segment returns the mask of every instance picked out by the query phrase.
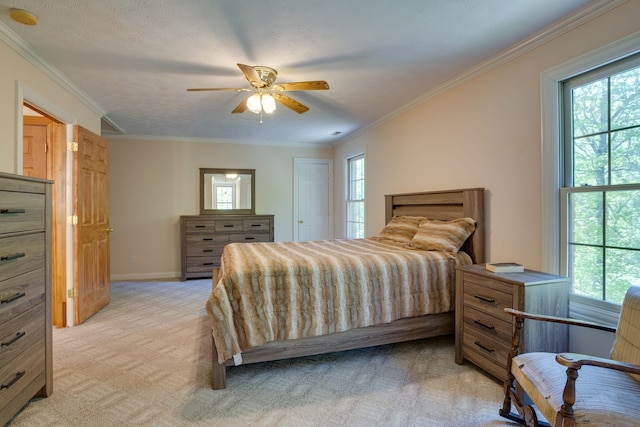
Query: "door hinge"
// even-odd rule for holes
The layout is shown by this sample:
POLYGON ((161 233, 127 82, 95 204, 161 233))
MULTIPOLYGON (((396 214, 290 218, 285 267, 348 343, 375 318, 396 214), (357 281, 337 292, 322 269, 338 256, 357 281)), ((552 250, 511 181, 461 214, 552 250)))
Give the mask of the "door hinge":
POLYGON ((70 298, 77 298, 78 294, 78 293, 77 289, 73 288, 75 289, 68 289, 67 293, 67 297, 70 298))
POLYGON ((77 215, 67 216, 67 224, 70 225, 77 225, 78 219, 77 215))
POLYGON ((77 152, 78 150, 78 143, 74 141, 70 141, 72 142, 67 142, 67 150, 73 152, 77 152))

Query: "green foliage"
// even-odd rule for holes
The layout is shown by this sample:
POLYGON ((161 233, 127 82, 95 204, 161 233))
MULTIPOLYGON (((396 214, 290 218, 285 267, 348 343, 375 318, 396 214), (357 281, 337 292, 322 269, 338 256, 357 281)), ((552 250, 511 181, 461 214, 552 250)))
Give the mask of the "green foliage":
POLYGON ((628 287, 634 285, 640 285, 640 191, 637 186, 623 187, 640 183, 640 66, 617 74, 593 81, 572 90, 572 156, 573 186, 578 187, 600 187, 593 190, 569 193, 569 256, 570 274, 573 279, 575 293, 620 304, 628 287), (601 188, 609 185, 624 186, 613 188, 601 188))

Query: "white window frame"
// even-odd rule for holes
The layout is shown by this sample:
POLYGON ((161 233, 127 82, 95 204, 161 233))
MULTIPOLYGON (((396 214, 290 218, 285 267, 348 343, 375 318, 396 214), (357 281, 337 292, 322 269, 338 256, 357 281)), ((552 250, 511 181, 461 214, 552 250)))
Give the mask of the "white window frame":
MULTIPOLYGON (((364 152, 360 152, 355 154, 350 155, 345 158, 345 186, 346 184, 345 193, 345 237, 349 239, 357 238, 349 235, 349 203, 356 202, 362 203, 363 207, 363 215, 366 215, 365 202, 366 196, 362 199, 351 199, 351 184, 350 163, 355 160, 362 158, 365 166, 365 174, 364 180, 366 189, 366 161, 364 152)), ((366 217, 365 217, 362 224, 363 232, 362 238, 366 236, 365 223, 366 225, 366 217)))
MULTIPOLYGON (((547 70, 541 73, 542 170, 542 266, 544 271, 562 275, 560 235, 561 237, 560 190, 563 184, 562 169, 562 119, 561 115, 562 81, 596 68, 619 60, 640 52, 640 32, 638 32, 570 61, 547 70)), ((570 315, 603 323, 616 325, 619 315, 619 306, 598 301, 587 302, 572 295, 570 301, 570 315)))

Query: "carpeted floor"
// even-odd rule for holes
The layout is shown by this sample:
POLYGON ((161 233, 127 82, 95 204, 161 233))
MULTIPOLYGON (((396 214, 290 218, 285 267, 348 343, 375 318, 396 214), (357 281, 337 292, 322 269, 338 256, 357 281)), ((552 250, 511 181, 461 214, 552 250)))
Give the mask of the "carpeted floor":
POLYGON ((117 282, 112 284, 112 302, 82 325, 72 328, 54 329, 54 392, 49 398, 33 400, 11 421, 10 426, 257 426, 515 426, 497 415, 502 401, 502 386, 469 364, 460 366, 454 363, 454 337, 443 337, 395 345, 232 368, 228 369, 228 389, 215 391, 209 387, 210 337, 204 303, 210 291, 210 280, 192 280, 185 282, 117 282))

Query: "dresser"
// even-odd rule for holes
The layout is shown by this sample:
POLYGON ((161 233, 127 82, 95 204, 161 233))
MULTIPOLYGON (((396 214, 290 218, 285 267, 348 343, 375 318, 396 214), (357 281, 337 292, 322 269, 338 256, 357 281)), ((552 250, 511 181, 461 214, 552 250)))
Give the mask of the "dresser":
POLYGON ((212 277, 213 269, 220 266, 220 258, 225 245, 229 243, 242 242, 274 242, 274 215, 201 215, 197 216, 180 216, 181 240, 181 277, 182 281, 192 278, 205 278, 212 277))
POLYGON ((43 180, 0 173, 0 425, 4 425, 34 396, 49 396, 52 390, 51 262, 51 182, 43 180))
MULTIPOLYGON (((494 273, 487 271, 483 265, 470 265, 457 268, 456 275, 455 342, 455 362, 461 364, 466 359, 502 381, 507 378, 506 365, 512 341, 514 321, 512 316, 504 312, 504 308, 508 307, 523 311, 540 314, 568 317, 568 303, 570 287, 570 280, 566 277, 529 270, 519 273, 494 273)), ((526 320, 524 326, 521 351, 528 352, 536 351, 561 352, 568 350, 568 326, 558 324, 526 320)))

